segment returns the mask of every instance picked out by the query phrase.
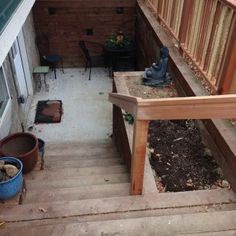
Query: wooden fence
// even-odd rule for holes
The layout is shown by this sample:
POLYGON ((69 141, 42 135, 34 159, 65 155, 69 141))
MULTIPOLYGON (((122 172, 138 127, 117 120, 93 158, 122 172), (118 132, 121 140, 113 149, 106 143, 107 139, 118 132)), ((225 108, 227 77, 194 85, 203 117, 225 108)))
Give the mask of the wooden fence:
POLYGON ((146 4, 150 6, 155 13, 159 22, 163 23, 179 43, 180 51, 185 53, 190 58, 201 73, 207 80, 214 90, 219 93, 236 93, 236 0, 146 0, 146 4))

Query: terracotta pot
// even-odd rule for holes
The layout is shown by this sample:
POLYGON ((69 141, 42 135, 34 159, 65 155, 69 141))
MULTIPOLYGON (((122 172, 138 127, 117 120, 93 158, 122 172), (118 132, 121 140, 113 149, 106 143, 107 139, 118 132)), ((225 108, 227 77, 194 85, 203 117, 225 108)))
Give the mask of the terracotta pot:
POLYGON ((0 145, 0 152, 2 156, 11 156, 16 158, 22 161, 23 165, 23 172, 24 174, 30 172, 35 166, 37 162, 38 154, 38 139, 33 135, 29 133, 16 133, 11 135, 10 135, 1 140, 0 145))

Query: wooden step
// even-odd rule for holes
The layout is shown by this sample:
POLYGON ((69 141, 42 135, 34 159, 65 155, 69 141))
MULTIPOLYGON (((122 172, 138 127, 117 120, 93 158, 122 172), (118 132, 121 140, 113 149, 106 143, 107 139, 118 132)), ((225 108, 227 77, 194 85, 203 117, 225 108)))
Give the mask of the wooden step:
POLYGON ((64 149, 83 149, 105 149, 110 148, 115 149, 115 145, 111 142, 100 142, 102 143, 95 142, 97 143, 89 142, 85 143, 71 142, 65 142, 61 143, 46 143, 45 148, 49 151, 57 149, 57 150, 64 149))
POLYGON ((49 202, 51 201, 52 203, 56 201, 69 201, 87 199, 105 198, 110 197, 127 196, 129 195, 130 185, 129 183, 122 183, 118 184, 96 185, 92 185, 77 187, 64 188, 50 189, 40 189, 30 190, 29 188, 26 197, 24 201, 24 204, 30 203, 43 202, 49 202))
POLYGON ((234 235, 231 233, 236 231, 236 210, 232 211, 226 211, 190 214, 177 215, 136 218, 130 219, 112 220, 91 222, 71 223, 63 225, 53 225, 33 227, 25 227, 3 231, 1 235, 5 235, 9 236, 14 235, 22 235, 33 236, 42 235, 47 236, 58 235, 63 236, 63 235, 98 236, 118 235, 121 236, 133 236, 140 235, 144 236, 157 235, 165 236, 182 235, 201 235, 201 233, 208 235, 213 231, 217 236, 217 232, 221 232, 223 236, 225 231, 228 231, 228 235, 234 235))
POLYGON ((24 176, 26 180, 30 179, 34 179, 38 181, 43 181, 41 180, 49 181, 58 179, 59 180, 63 181, 64 179, 71 178, 75 178, 79 176, 103 175, 106 174, 117 174, 126 173, 128 172, 126 166, 122 165, 113 165, 115 166, 103 167, 93 167, 75 168, 71 168, 73 167, 62 169, 63 168, 55 169, 46 168, 43 170, 38 170, 36 169, 32 172, 28 174, 24 175, 24 176))
POLYGON ((43 189, 68 188, 72 187, 71 188, 90 185, 100 185, 109 184, 124 183, 128 183, 130 178, 130 175, 126 173, 116 174, 108 174, 104 173, 104 175, 100 175, 80 176, 74 176, 60 180, 55 178, 49 181, 48 180, 42 181, 38 181, 37 179, 33 179, 27 178, 26 183, 27 188, 32 190, 39 189, 43 189))
POLYGON ((71 160, 59 161, 45 160, 45 168, 48 169, 69 168, 68 167, 80 168, 87 167, 96 167, 94 166, 101 167, 119 165, 124 165, 124 161, 120 159, 116 158, 109 158, 105 159, 94 159, 86 160, 88 159, 80 160, 82 159, 76 160, 71 160))
POLYGON ((75 216, 78 217, 82 217, 90 215, 101 215, 105 214, 143 211, 173 208, 200 206, 205 206, 207 211, 208 205, 212 206, 213 205, 229 204, 236 203, 236 195, 230 191, 218 190, 201 191, 185 192, 173 193, 153 194, 141 196, 130 196, 95 199, 91 199, 75 201, 48 202, 40 203, 25 204, 17 206, 10 206, 6 204, 1 205, 0 218, 7 222, 39 220, 47 219, 47 220, 56 218, 71 217, 75 216), (45 212, 41 212, 41 208, 45 209, 45 212))
POLYGON ((89 160, 112 159, 120 159, 120 155, 117 153, 104 153, 99 155, 95 154, 91 155, 68 155, 70 154, 64 155, 48 155, 46 152, 45 155, 45 160, 48 161, 63 161, 67 160, 71 161, 82 160, 89 160))
POLYGON ((175 236, 235 236, 236 234, 236 230, 225 230, 223 231, 215 232, 195 233, 191 234, 193 233, 189 234, 178 234, 175 236))
POLYGON ((187 214, 202 213, 220 211, 227 211, 236 210, 236 203, 227 203, 225 204, 220 204, 196 206, 186 206, 174 208, 150 209, 144 210, 138 211, 140 210, 134 211, 114 212, 106 214, 90 214, 86 216, 80 217, 82 216, 63 217, 59 218, 44 219, 29 221, 19 221, 15 222, 7 223, 7 229, 29 226, 29 222, 31 227, 38 226, 55 225, 59 225, 71 223, 86 222, 103 221, 112 220, 127 219, 134 218, 163 216, 174 215, 187 214))
POLYGON ((116 150, 112 149, 101 149, 103 150, 97 149, 99 150, 95 149, 90 150, 82 149, 64 149, 62 150, 55 150, 47 151, 46 149, 45 154, 47 156, 72 156, 72 155, 81 157, 84 156, 84 157, 95 156, 101 157, 104 155, 105 157, 108 153, 111 157, 111 155, 116 155, 118 154, 116 150))
POLYGON ((45 151, 46 155, 78 155, 82 156, 83 155, 87 156, 94 155, 101 155, 105 153, 115 154, 117 151, 115 147, 111 144, 89 144, 85 143, 79 144, 73 144, 67 143, 69 144, 62 144, 48 145, 45 147, 45 151))

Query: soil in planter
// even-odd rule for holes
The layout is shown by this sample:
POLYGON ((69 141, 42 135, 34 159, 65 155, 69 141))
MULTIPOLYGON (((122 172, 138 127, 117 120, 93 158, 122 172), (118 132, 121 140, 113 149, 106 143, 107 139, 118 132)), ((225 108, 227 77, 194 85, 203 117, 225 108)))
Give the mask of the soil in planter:
POLYGON ((141 79, 138 75, 137 77, 133 77, 129 78, 129 76, 126 80, 126 84, 128 88, 129 92, 132 96, 142 97, 143 99, 156 98, 177 97, 178 95, 177 91, 173 82, 169 85, 166 87, 162 88, 146 86, 142 84, 141 79))
MULTIPOLYGON (((198 190, 205 189, 226 188, 230 188, 229 184, 223 177, 221 170, 212 156, 210 150, 206 147, 202 141, 201 134, 194 121, 190 120, 180 120, 176 121, 154 121, 150 122, 148 142, 151 155, 150 162, 156 174, 156 185, 159 192, 164 192, 168 191, 173 192, 198 190)), ((178 94, 173 83, 169 86, 165 88, 155 88, 142 85, 141 78, 137 76, 136 78, 127 78, 126 81, 127 86, 131 95, 144 98, 177 97, 178 94)))
POLYGON ((194 121, 190 120, 181 120, 177 121, 154 121, 150 123, 149 134, 149 146, 151 153, 150 162, 157 175, 157 186, 160 191, 171 191, 175 192, 180 191, 187 191, 205 189, 209 189, 221 187, 229 187, 228 182, 224 180, 220 169, 211 154, 210 150, 202 142, 200 131, 196 126, 194 121))

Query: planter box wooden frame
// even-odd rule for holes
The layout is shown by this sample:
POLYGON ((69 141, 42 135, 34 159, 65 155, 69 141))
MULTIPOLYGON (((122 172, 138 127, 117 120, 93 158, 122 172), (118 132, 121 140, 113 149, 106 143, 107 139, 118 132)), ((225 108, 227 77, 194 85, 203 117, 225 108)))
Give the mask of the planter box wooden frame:
MULTIPOLYGON (((131 168, 131 186, 130 191, 131 195, 138 195, 143 193, 145 170, 146 151, 148 130, 149 121, 159 119, 163 120, 176 119, 211 119, 236 118, 236 95, 222 95, 191 97, 163 98, 165 99, 143 99, 127 95, 129 93, 124 80, 126 76, 130 78, 133 76, 142 76, 143 72, 126 72, 122 73, 115 73, 113 92, 118 92, 109 94, 109 99, 114 105, 114 122, 118 114, 116 111, 120 108, 130 113, 134 116, 135 120, 133 131, 133 136, 131 137, 127 134, 128 139, 132 139, 132 149, 131 146, 131 142, 129 142, 131 157, 129 156, 125 158, 131 168)), ((125 137, 119 135, 120 129, 116 129, 119 123, 115 122, 113 123, 114 137, 115 140, 121 140, 125 137)), ((117 143, 119 151, 125 147, 117 143)), ((236 159, 232 164, 233 169, 236 164, 236 159)), ((230 181, 235 190, 234 182, 230 181)), ((229 180, 236 177, 233 175, 229 180)), ((149 181, 146 182, 149 186, 149 181)))

